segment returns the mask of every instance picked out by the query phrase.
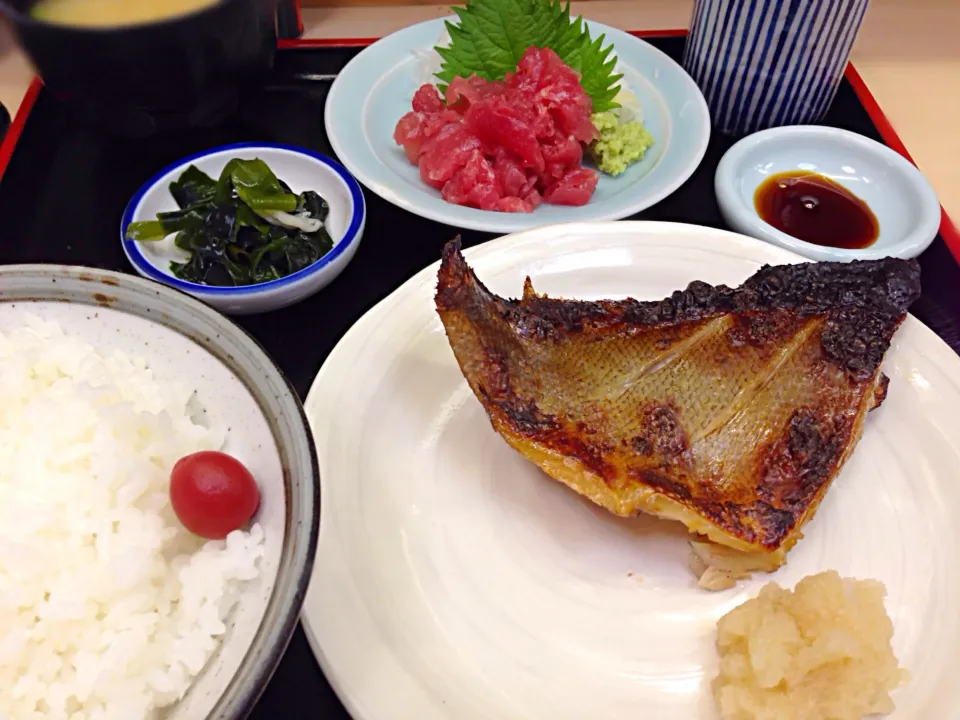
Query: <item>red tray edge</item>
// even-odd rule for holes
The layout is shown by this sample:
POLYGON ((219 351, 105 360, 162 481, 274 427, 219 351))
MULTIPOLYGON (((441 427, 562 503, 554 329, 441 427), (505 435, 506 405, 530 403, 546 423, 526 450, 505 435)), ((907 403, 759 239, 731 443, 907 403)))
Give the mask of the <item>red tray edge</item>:
POLYGON ((299 0, 296 0, 293 4, 296 16, 298 31, 301 35, 304 32, 305 28, 302 17, 301 4, 299 0))
POLYGON ((42 80, 36 75, 31 82, 0 145, 0 179, 5 172, 30 113, 43 86, 42 80))
MULTIPOLYGON (((852 63, 848 63, 845 75, 885 143, 915 165, 917 165, 863 79, 852 63)), ((28 88, 0 147, 0 179, 5 172, 30 113, 42 87, 42 82, 39 77, 35 77, 28 88)), ((380 38, 331 38, 309 39, 279 39, 277 48, 288 49, 319 47, 357 47, 370 45, 380 38)), ((960 264, 960 232, 941 204, 941 221, 939 233, 956 261, 960 264)), ((660 29, 643 31, 628 31, 632 35, 638 37, 656 37, 686 35, 686 29, 660 29)))

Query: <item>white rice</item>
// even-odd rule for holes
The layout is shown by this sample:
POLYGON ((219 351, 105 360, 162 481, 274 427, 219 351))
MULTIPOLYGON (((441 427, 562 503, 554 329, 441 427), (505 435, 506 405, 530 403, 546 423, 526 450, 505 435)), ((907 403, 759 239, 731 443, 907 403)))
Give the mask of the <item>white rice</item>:
POLYGON ((115 351, 101 352, 53 324, 32 316, 21 329, 0 335, 0 719, 136 720, 157 717, 157 710, 179 700, 219 646, 228 618, 246 585, 258 575, 258 561, 263 554, 263 531, 257 524, 248 532, 233 532, 225 541, 203 542, 182 528, 171 509, 168 492, 169 471, 180 457, 199 450, 222 448, 223 434, 195 423, 189 413, 192 389, 156 381, 144 360, 115 351))
MULTIPOLYGON (((418 88, 424 84, 434 84, 438 82, 436 74, 440 72, 443 61, 434 48, 450 46, 451 38, 445 26, 434 46, 428 49, 417 49, 412 52, 417 59, 416 84, 412 89, 410 96, 412 101, 413 95, 418 88)), ((616 59, 614 73, 623 75, 617 85, 619 91, 615 99, 621 107, 614 110, 621 125, 634 120, 642 123, 643 119, 642 107, 638 99, 627 83, 625 69, 612 49, 610 57, 616 59)))

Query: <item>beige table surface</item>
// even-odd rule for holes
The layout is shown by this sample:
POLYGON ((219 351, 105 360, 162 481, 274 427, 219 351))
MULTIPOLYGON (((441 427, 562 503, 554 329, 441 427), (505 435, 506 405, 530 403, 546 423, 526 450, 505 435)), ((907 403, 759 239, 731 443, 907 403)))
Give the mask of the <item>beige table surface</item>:
MULTIPOLYGON (((872 0, 853 51, 853 61, 913 157, 932 184, 954 222, 960 224, 960 133, 957 129, 960 104, 960 0, 872 0)), ((304 10, 305 37, 378 37, 409 24, 449 13, 447 4, 409 6, 320 8, 304 10)), ((573 2, 573 10, 597 21, 626 29, 673 29, 687 26, 692 0, 592 0, 588 2, 573 2)), ((19 104, 32 76, 30 66, 7 36, 0 36, 0 99, 12 113, 19 104)))

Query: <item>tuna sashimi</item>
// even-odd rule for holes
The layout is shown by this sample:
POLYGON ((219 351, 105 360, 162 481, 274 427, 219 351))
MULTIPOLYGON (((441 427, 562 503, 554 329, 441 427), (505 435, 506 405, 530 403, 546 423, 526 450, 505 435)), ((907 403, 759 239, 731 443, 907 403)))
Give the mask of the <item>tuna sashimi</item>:
POLYGON ((424 84, 418 90, 415 94, 412 103, 413 111, 419 113, 432 113, 441 112, 444 108, 444 102, 435 86, 424 84))
POLYGON ((466 131, 462 124, 446 124, 435 137, 427 139, 423 142, 419 165, 421 179, 430 186, 440 190, 451 177, 467 163, 481 144, 477 138, 466 131))
POLYGON ((493 166, 500 185, 505 195, 512 197, 520 197, 523 190, 528 189, 528 178, 518 161, 505 150, 501 148, 494 159, 493 166))
POLYGON ((422 139, 421 130, 422 114, 412 111, 402 117, 395 128, 393 137, 395 142, 403 147, 408 160, 413 164, 418 164, 422 139))
POLYGON ((486 98, 471 105, 463 117, 468 131, 479 139, 483 144, 486 154, 495 156, 499 149, 503 149, 520 160, 523 166, 539 172, 543 170, 545 162, 540 145, 530 123, 521 111, 497 98, 486 98))
POLYGON ((495 209, 496 209, 502 212, 531 212, 533 208, 528 202, 518 197, 507 196, 500 199, 497 204, 495 209))
POLYGON ((569 171, 556 182, 546 189, 543 198, 545 202, 553 204, 578 206, 586 203, 594 192, 598 179, 594 171, 584 168, 577 168, 569 171))
POLYGON ((544 160, 543 176, 549 182, 564 177, 571 168, 580 168, 583 155, 582 145, 573 135, 563 136, 559 134, 549 142, 542 145, 541 150, 544 160))
POLYGON ((398 120, 394 133, 395 142, 402 146, 409 162, 418 166, 422 181, 439 191, 445 201, 480 209, 507 212, 530 212, 542 202, 566 205, 582 205, 589 201, 598 181, 596 171, 582 167, 583 143, 590 143, 597 135, 591 122, 592 102, 580 85, 578 75, 550 49, 530 48, 524 53, 515 72, 507 74, 503 81, 490 82, 476 76, 454 78, 441 94, 435 85, 425 84, 414 95, 411 111, 398 120))
POLYGON ((441 194, 445 200, 467 206, 485 210, 497 209, 498 202, 501 200, 503 193, 493 168, 479 150, 474 150, 464 166, 456 172, 443 187, 441 194))

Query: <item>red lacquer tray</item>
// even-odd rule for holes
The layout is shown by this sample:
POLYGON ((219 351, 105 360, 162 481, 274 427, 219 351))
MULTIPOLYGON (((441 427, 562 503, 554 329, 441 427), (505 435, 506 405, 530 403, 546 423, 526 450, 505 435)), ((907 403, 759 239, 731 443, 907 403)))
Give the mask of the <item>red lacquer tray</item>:
MULTIPOLYGON (((323 115, 327 90, 338 72, 370 39, 306 40, 282 39, 274 71, 266 84, 246 90, 239 112, 222 126, 154 139, 149 142, 119 140, 74 122, 57 100, 36 81, 30 88, 0 148, 0 263, 55 262, 96 266, 132 273, 119 243, 119 224, 124 205, 145 179, 179 158, 209 147, 244 141, 282 142, 332 155, 324 130, 323 115)), ((303 397, 327 354, 357 318, 413 274, 438 259, 441 248, 458 230, 414 216, 367 192, 368 215, 365 236, 355 258, 339 278, 321 293, 289 309, 239 320, 273 356, 303 397)), ((258 720, 348 717, 315 662, 302 631, 298 631, 252 717, 258 720)), ((912 311, 960 352, 960 234, 944 213, 939 237, 922 256, 924 294, 912 311)), ((714 134, 701 167, 677 192, 634 218, 677 221, 724 227, 713 193, 713 177, 718 161, 736 139, 714 134)), ((845 128, 883 142, 909 158, 908 153, 856 71, 850 67, 824 124, 845 128)), ((680 31, 635 32, 675 58, 681 58, 685 37, 680 31)), ((467 247, 491 236, 466 230, 462 238, 467 247)))

